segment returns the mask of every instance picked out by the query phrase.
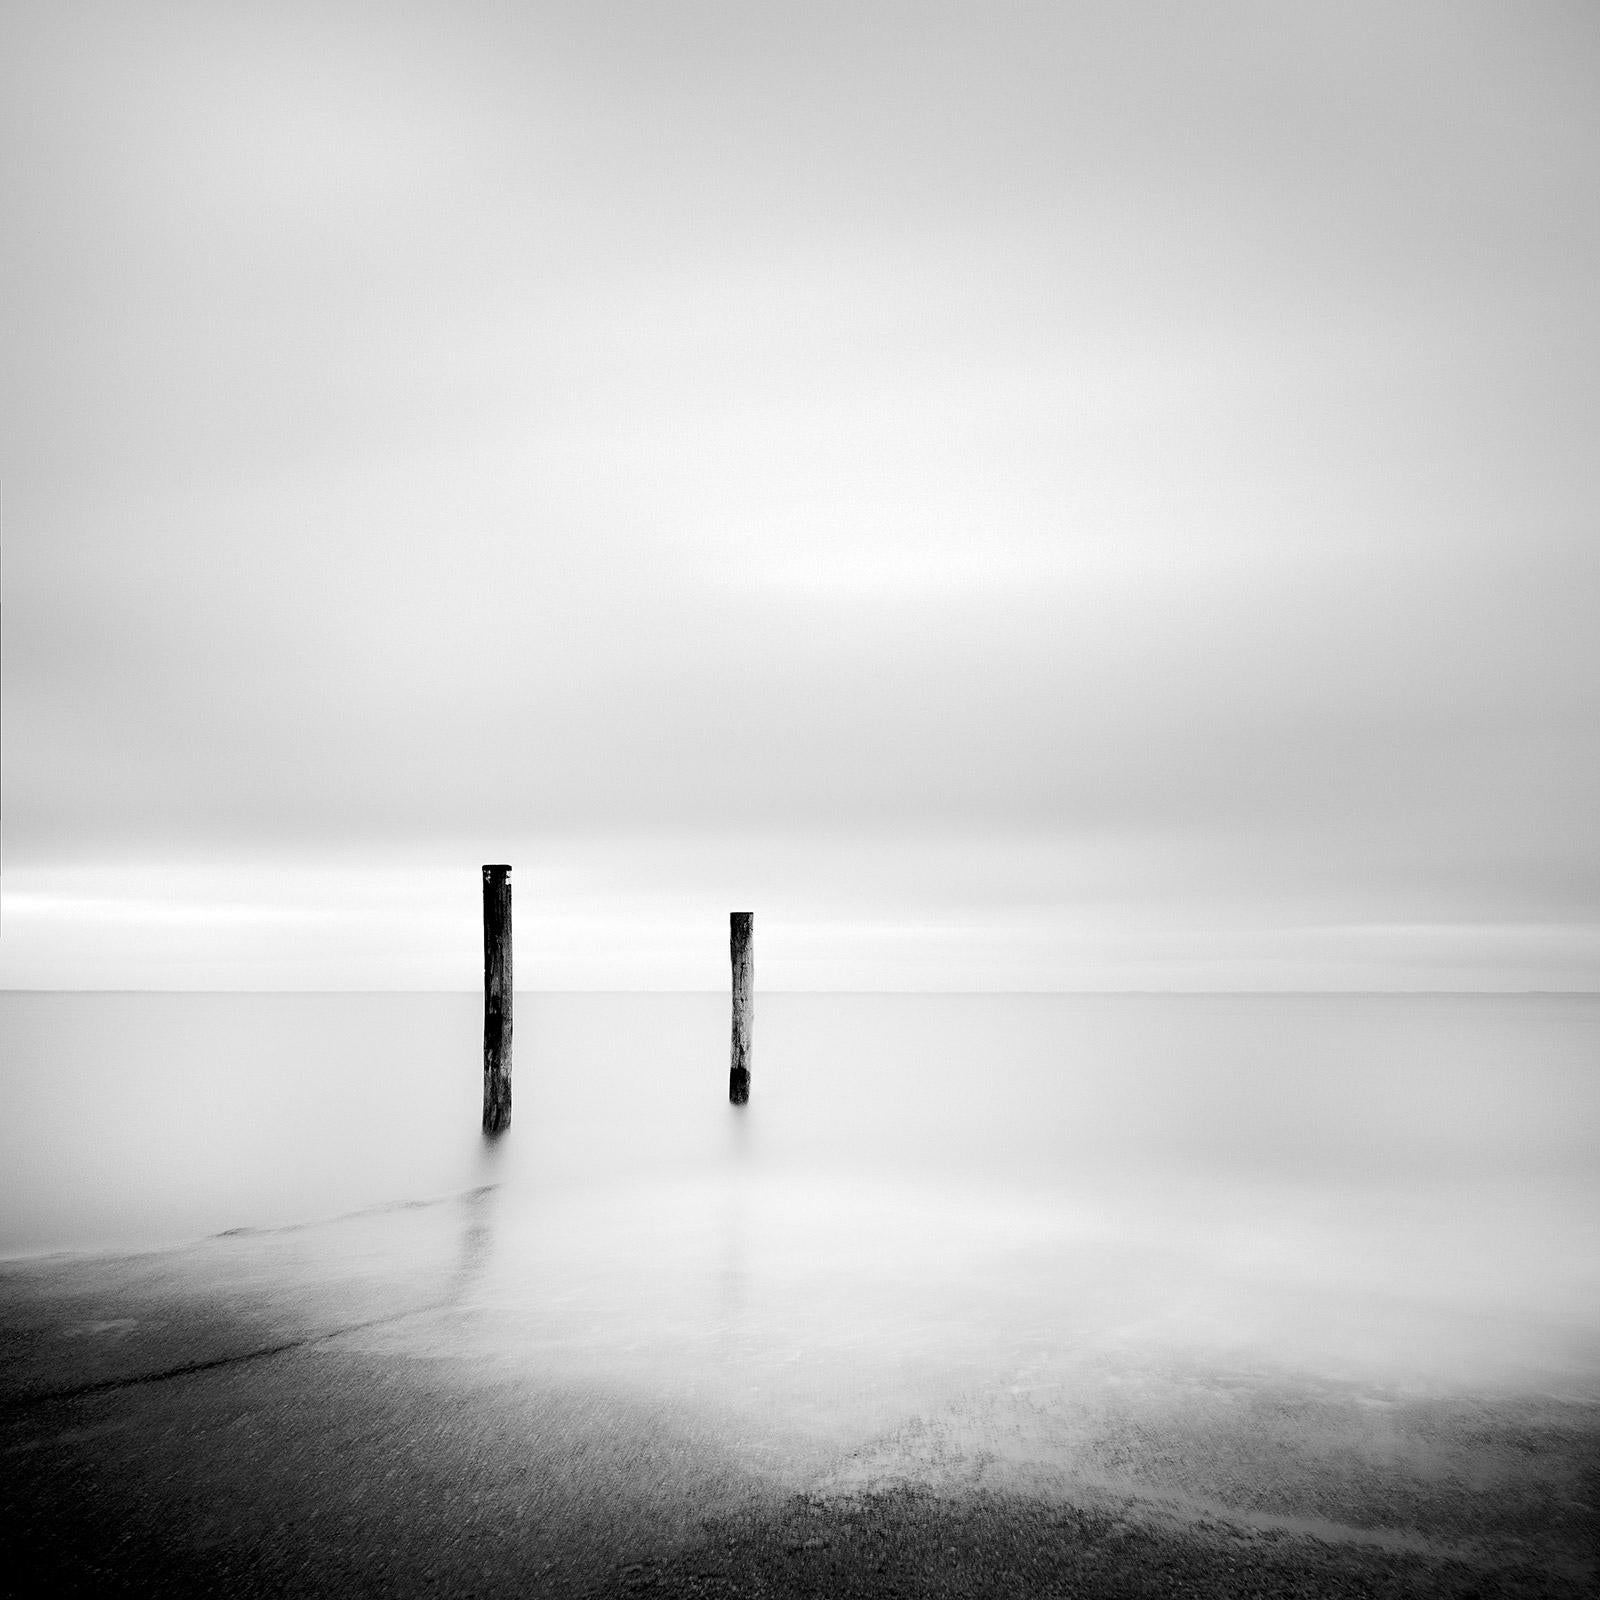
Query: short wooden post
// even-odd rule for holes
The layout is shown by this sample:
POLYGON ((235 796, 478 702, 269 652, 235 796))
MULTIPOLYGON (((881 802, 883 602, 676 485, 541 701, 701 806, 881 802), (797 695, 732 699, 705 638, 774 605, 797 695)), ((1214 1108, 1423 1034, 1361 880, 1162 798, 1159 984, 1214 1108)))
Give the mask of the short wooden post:
POLYGON ((508 1129, 511 1119, 511 1083, 513 1016, 512 902, 509 864, 483 865, 484 983, 484 1089, 482 1126, 484 1134, 498 1134, 508 1129))
POLYGON ((732 912, 730 916, 730 950, 732 970, 732 1034, 729 1097, 731 1103, 744 1104, 749 1100, 751 1039, 753 1015, 753 912, 732 912))

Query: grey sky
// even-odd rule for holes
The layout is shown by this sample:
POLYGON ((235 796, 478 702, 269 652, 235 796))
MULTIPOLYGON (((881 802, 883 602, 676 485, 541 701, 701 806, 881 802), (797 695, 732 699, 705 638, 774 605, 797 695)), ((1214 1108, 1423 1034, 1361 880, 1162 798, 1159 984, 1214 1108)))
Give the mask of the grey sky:
POLYGON ((87 949, 94 981, 341 982, 358 913, 393 934, 386 959, 411 982, 470 981, 477 861, 507 858, 560 981, 695 981, 702 964, 669 953, 732 896, 756 895, 795 981, 835 981, 854 939, 884 982, 1317 982, 1593 985, 1600 948, 1600 11, 1576 6, 11 6, 0 42, 3 149, 4 982, 53 983, 87 949), (661 950, 631 966, 560 953, 609 947, 659 924, 661 950))

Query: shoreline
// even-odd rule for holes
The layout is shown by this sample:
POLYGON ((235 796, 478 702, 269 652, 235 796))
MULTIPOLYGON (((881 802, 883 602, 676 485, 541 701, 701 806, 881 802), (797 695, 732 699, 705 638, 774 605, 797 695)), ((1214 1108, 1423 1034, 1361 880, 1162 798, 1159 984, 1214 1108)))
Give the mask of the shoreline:
POLYGON ((921 1483, 802 1492, 758 1476, 694 1420, 592 1392, 468 1383, 429 1360, 305 1351, 33 1405, 0 1419, 0 1458, 5 1462, 0 1592, 260 1596, 307 1592, 572 1596, 1015 1596, 1072 1595, 1094 1600, 1157 1594, 1337 1597, 1383 1595, 1573 1597, 1591 1592, 1596 1570, 1575 1545, 1500 1539, 1485 1547, 1329 1524, 1314 1532, 1232 1509, 1215 1511, 1083 1483, 1063 1494, 921 1483))
POLYGON ((1021 1385, 981 1374, 892 1409, 744 1396, 730 1368, 725 1392, 652 1387, 648 1372, 530 1335, 511 1309, 474 1299, 471 1274, 442 1275, 462 1247, 452 1207, 384 1209, 328 1228, 220 1236, 183 1250, 0 1263, 0 1591, 100 1594, 474 1593, 486 1596, 789 1595, 1485 1595, 1566 1597, 1592 1588, 1600 1530, 1600 1399, 1505 1392, 1386 1393, 1305 1373, 1149 1364, 1131 1349, 1021 1385), (438 1255, 432 1297, 418 1299, 418 1259, 438 1255))

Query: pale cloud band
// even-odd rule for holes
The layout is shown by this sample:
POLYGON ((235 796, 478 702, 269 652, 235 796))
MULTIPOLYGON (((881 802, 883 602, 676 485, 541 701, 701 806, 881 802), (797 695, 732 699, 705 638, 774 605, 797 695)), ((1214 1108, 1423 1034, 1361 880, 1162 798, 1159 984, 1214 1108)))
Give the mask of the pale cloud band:
MULTIPOLYGON (((1307 920, 1333 902, 1240 903, 1167 895, 1148 882, 1141 896, 1071 889, 1063 880, 1063 852, 1039 843, 996 842, 1036 893, 1022 904, 971 860, 983 854, 966 841, 743 842, 745 856, 705 839, 563 841, 523 854, 514 877, 519 984, 528 990, 725 988, 727 909, 757 904, 759 986, 764 990, 1225 991, 1586 991, 1600 967, 1600 924, 1589 922, 1348 922, 1307 920), (952 860, 968 861, 965 880, 948 870, 952 860)), ((472 989, 481 982, 477 863, 444 863, 429 861, 149 862, 55 876, 10 872, 0 902, 0 986, 15 988, 472 989)))

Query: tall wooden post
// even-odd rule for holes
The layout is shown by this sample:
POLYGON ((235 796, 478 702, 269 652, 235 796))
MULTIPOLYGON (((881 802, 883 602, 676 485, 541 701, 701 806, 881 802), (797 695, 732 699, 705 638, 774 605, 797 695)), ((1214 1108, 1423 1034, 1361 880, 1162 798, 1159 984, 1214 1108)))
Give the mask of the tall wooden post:
POLYGON ((485 1134, 499 1134, 510 1126, 513 1013, 512 905, 509 864, 483 865, 484 983, 484 1090, 482 1127, 485 1134))
POLYGON ((730 951, 732 970, 732 1033, 729 1096, 731 1104, 744 1104, 749 1100, 751 1039, 753 1015, 753 912, 732 912, 730 916, 730 951))

